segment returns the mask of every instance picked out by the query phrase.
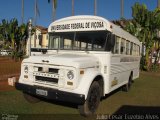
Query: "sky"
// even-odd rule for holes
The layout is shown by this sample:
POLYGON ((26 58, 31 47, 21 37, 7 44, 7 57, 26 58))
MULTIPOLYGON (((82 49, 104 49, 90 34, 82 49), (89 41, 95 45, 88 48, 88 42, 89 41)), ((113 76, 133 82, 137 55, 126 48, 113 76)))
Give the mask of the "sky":
MULTIPOLYGON (((110 20, 116 20, 120 19, 120 0, 97 0, 97 16, 100 16, 110 20)), ((3 19, 11 20, 13 18, 17 18, 20 24, 21 22, 21 0, 0 0, 0 21, 3 19)), ((48 27, 49 25, 52 21, 52 5, 48 3, 48 0, 38 0, 38 7, 40 12, 40 16, 38 16, 37 21, 37 25, 42 25, 40 26, 48 27)), ((131 19, 132 17, 132 11, 131 7, 133 6, 135 2, 143 3, 146 4, 148 9, 150 10, 154 10, 157 6, 157 0, 124 0, 124 17, 127 19, 131 19)), ((94 13, 94 0, 75 0, 75 15, 93 15, 94 13)), ((58 19, 66 17, 71 16, 71 1, 73 0, 58 0, 58 2, 56 12, 56 19, 58 19)), ((24 20, 25 24, 29 19, 34 19, 34 1, 36 0, 24 0, 24 20)))

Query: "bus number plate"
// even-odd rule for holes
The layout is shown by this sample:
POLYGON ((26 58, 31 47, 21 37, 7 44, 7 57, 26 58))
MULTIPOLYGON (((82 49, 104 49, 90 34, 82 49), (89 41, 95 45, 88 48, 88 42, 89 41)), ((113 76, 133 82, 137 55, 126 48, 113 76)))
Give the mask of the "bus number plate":
POLYGON ((48 91, 47 90, 37 89, 36 90, 36 94, 44 96, 47 96, 48 95, 48 91))

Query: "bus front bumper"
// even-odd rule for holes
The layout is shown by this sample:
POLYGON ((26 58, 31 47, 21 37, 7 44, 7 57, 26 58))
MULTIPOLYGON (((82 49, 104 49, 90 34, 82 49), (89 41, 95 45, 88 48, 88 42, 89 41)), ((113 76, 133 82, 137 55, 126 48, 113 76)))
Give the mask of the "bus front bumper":
POLYGON ((77 94, 68 92, 61 91, 56 89, 49 88, 38 86, 33 86, 20 83, 16 82, 15 85, 16 89, 19 90, 20 90, 26 93, 40 97, 46 98, 47 99, 61 101, 74 103, 79 104, 84 104, 85 100, 85 95, 81 94, 77 94))

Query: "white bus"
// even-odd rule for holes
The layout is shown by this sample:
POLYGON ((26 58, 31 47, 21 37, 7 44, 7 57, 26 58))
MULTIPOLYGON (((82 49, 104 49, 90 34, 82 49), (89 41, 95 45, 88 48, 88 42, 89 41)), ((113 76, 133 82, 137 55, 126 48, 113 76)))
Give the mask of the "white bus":
POLYGON ((16 83, 16 87, 18 90, 22 90, 26 99, 31 102, 36 102, 37 100, 36 96, 45 98, 50 99, 74 103, 78 105, 79 110, 81 114, 87 116, 95 113, 100 101, 100 98, 110 93, 117 88, 122 87, 124 91, 128 91, 130 87, 133 80, 139 77, 139 70, 140 58, 141 44, 138 39, 114 24, 105 19, 101 17, 95 16, 87 16, 83 15, 81 16, 74 16, 61 19, 51 23, 48 29, 49 35, 49 48, 46 53, 41 55, 35 56, 31 56, 28 58, 23 60, 21 68, 21 75, 19 80, 20 81, 16 83))

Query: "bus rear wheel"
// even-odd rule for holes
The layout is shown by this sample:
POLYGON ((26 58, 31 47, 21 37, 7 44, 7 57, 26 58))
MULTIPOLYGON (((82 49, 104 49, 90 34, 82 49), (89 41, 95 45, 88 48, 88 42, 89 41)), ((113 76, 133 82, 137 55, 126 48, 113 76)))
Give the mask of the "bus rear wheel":
POLYGON ((89 90, 89 92, 86 100, 84 104, 83 105, 79 105, 78 107, 80 114, 84 116, 88 116, 93 115, 96 111, 99 105, 101 96, 101 88, 98 82, 96 81, 94 81, 91 86, 89 90))
POLYGON ((133 79, 133 75, 132 72, 129 78, 128 83, 126 84, 122 87, 122 91, 127 92, 130 90, 132 83, 133 79))

